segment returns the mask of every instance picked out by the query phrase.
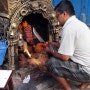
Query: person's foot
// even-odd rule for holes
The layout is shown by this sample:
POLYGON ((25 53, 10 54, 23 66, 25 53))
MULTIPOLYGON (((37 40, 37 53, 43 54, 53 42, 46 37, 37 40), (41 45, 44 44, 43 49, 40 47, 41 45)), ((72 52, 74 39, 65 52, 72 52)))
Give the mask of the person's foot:
POLYGON ((80 85, 80 90, 83 90, 87 88, 90 84, 90 83, 85 83, 80 85))

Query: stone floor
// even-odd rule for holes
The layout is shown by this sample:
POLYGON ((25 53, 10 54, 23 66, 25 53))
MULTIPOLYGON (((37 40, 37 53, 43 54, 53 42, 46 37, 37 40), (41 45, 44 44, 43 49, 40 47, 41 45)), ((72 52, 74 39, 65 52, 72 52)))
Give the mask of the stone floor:
MULTIPOLYGON (((30 75, 30 79, 29 83, 23 83, 23 75, 20 75, 20 72, 23 70, 19 71, 21 70, 14 72, 17 74, 14 74, 12 78, 13 78, 14 90, 65 90, 61 88, 63 87, 56 81, 56 80, 52 78, 52 76, 48 75, 50 74, 40 72, 40 71, 35 72, 31 74, 29 73, 26 74, 28 75, 29 74, 30 75)), ((81 84, 79 83, 74 81, 68 80, 69 83, 72 89, 73 90, 80 90, 77 86, 81 84)), ((90 86, 86 89, 84 90, 90 90, 90 86)))
MULTIPOLYGON (((52 75, 51 77, 48 73, 43 72, 43 73, 38 70, 37 70, 33 72, 32 72, 27 68, 21 68, 18 70, 14 71, 13 75, 12 76, 13 83, 14 87, 14 90, 64 90, 60 84, 53 78, 52 79, 52 75), (30 75, 30 81, 27 83, 23 83, 23 79, 28 75, 30 75)), ((74 81, 68 80, 69 83, 72 89, 73 90, 80 90, 77 86, 81 84, 79 83, 74 81)), ((85 89, 86 90, 90 90, 90 86, 87 87, 89 88, 85 89)), ((5 68, 4 69, 5 71, 5 68)))

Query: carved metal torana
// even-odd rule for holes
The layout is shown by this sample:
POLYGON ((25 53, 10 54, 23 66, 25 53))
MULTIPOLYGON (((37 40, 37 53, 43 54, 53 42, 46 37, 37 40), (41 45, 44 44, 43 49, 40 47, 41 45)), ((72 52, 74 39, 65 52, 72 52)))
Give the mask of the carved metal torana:
MULTIPOLYGON (((18 33, 17 35, 18 26, 21 22, 24 17, 31 13, 37 13, 37 12, 42 14, 44 18, 46 18, 49 22, 51 26, 50 29, 50 34, 51 34, 53 33, 51 32, 56 33, 60 30, 60 27, 59 27, 57 19, 55 18, 55 14, 52 4, 52 0, 0 0, 0 2, 2 5, 0 5, 1 6, 3 5, 3 8, 7 11, 3 12, 4 11, 0 10, 0 24, 2 19, 4 20, 5 19, 4 25, 5 24, 6 24, 6 28, 5 30, 7 33, 7 38, 9 47, 8 50, 8 57, 9 65, 9 69, 15 69, 15 58, 18 58, 16 57, 18 54, 17 46, 18 38, 18 33), (5 2, 7 3, 4 3, 5 2)), ((51 41, 51 38, 50 39, 51 41)))

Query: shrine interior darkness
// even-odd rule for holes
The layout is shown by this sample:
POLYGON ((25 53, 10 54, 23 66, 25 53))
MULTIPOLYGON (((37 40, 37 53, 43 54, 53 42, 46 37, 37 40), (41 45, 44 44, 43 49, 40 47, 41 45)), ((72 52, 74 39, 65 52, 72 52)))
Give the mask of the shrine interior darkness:
POLYGON ((41 15, 43 14, 37 13, 32 13, 24 17, 22 21, 26 21, 25 20, 31 25, 36 28, 36 30, 42 38, 46 41, 50 40, 49 39, 49 21, 45 18, 41 15))

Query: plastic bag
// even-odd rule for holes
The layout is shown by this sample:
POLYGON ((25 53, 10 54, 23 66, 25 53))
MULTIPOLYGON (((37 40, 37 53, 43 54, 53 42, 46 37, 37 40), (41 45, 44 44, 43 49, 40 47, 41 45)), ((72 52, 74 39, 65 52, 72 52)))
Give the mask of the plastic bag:
POLYGON ((4 60, 4 59, 8 46, 6 43, 8 41, 5 39, 1 40, 0 41, 0 65, 2 65, 4 60))

